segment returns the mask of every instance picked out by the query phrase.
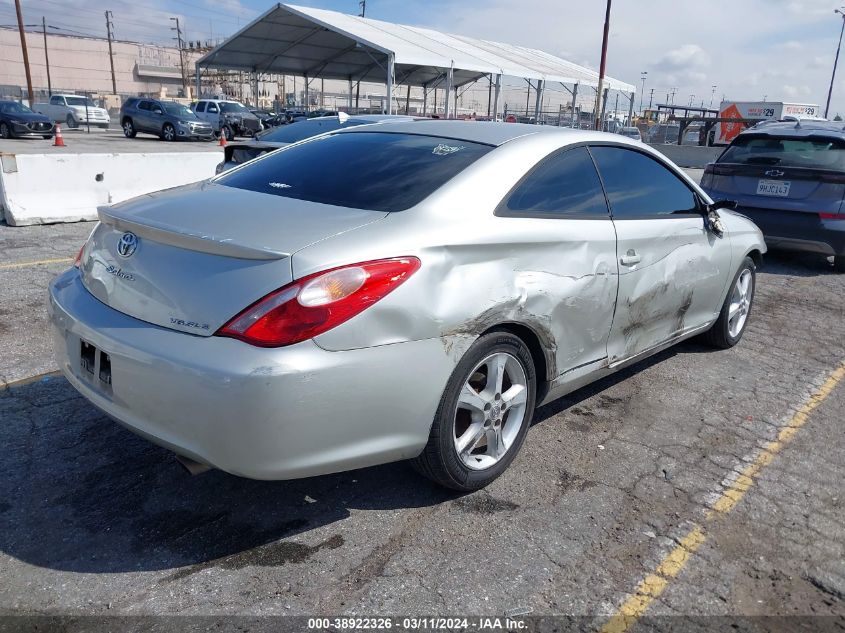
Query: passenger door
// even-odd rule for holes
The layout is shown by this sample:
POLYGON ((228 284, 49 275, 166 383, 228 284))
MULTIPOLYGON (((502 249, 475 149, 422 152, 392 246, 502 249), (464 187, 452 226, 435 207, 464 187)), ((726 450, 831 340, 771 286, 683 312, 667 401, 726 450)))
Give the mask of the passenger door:
POLYGON ((719 237, 706 227, 697 194, 673 171, 656 158, 632 148, 603 145, 590 148, 602 179, 617 235, 617 253, 619 265, 619 291, 608 351, 610 363, 635 356, 714 320, 719 311, 731 264, 729 236, 719 237))
POLYGON ((133 118, 134 126, 137 131, 147 132, 151 131, 151 114, 152 105, 150 101, 146 100, 142 100, 138 103, 135 115, 133 118))
POLYGON ((529 317, 538 319, 551 333, 558 375, 606 359, 617 291, 616 236, 596 169, 585 146, 558 151, 545 158, 520 181, 499 206, 496 215, 510 218, 509 233, 513 244, 526 250, 518 258, 517 285, 522 294, 522 311, 529 317))

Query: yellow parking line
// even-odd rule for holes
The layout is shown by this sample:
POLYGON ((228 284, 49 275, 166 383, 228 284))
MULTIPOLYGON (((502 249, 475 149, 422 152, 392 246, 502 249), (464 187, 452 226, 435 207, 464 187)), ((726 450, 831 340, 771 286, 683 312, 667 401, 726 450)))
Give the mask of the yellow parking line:
POLYGON ((54 259, 48 259, 23 262, 19 262, 8 264, 0 264, 0 270, 9 269, 20 268, 39 265, 43 265, 57 263, 69 263, 74 261, 74 258, 56 258, 54 259))
MULTIPOLYGON (((845 379, 845 361, 831 373, 821 387, 810 395, 779 433, 776 439, 768 443, 754 460, 747 466, 714 503, 705 516, 705 524, 711 522, 717 517, 730 512, 750 488, 761 472, 807 422, 811 413, 830 395, 838 383, 845 379)), ((646 576, 616 612, 601 629, 601 633, 626 633, 644 613, 654 600, 664 592, 671 580, 676 577, 685 566, 693 553, 706 541, 707 537, 703 527, 695 525, 660 563, 653 573, 646 576)))
POLYGON ((62 375, 59 370, 52 371, 16 380, 6 383, 0 383, 0 391, 24 386, 48 378, 60 377, 62 375))

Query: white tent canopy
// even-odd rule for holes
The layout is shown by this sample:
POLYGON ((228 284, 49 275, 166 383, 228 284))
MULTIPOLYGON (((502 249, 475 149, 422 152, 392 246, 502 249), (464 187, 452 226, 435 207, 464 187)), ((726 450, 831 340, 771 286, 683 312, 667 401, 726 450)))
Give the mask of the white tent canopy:
MULTIPOLYGON (((596 87, 598 83, 598 72, 535 49, 450 34, 423 28, 397 24, 325 10, 282 4, 277 4, 197 61, 197 82, 199 86, 201 68, 231 69, 258 73, 278 73, 316 78, 387 82, 389 97, 395 84, 429 87, 445 81, 447 90, 490 76, 496 78, 498 87, 502 75, 537 81, 538 96, 548 82, 596 87)), ((605 76, 604 87, 633 94, 636 88, 632 85, 605 76)))

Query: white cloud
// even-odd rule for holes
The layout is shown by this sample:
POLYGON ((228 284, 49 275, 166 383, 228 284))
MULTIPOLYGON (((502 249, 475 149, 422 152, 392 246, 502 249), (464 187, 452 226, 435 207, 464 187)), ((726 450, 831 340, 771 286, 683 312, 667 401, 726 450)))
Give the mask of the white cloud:
POLYGON ((697 44, 684 44, 684 45, 666 52, 656 64, 657 68, 670 71, 673 70, 703 67, 709 65, 709 58, 706 52, 697 44))

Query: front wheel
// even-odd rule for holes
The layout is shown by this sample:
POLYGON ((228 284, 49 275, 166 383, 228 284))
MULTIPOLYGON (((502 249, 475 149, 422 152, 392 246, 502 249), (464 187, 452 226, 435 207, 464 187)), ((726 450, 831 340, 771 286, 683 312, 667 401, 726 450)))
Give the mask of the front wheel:
POLYGON ((522 340, 508 332, 494 332, 482 337, 471 346, 450 377, 436 413, 425 450, 411 463, 416 470, 442 486, 461 491, 472 491, 485 487, 503 473, 513 460, 524 442, 533 414, 536 390, 536 375, 530 352, 522 340))
POLYGON ((173 125, 167 122, 162 129, 162 139, 169 142, 175 141, 176 137, 176 131, 173 125))
POLYGON ((75 129, 78 127, 78 123, 75 118, 72 114, 68 114, 66 118, 66 123, 69 129, 75 129))
POLYGON ((743 336, 752 307, 756 285, 756 267, 754 261, 746 256, 734 278, 727 297, 717 320, 708 332, 704 333, 704 339, 712 346, 724 349, 731 347, 737 344, 743 336))
POLYGON ((226 125, 221 128, 221 135, 225 136, 226 141, 234 141, 235 135, 233 130, 230 126, 226 125))

